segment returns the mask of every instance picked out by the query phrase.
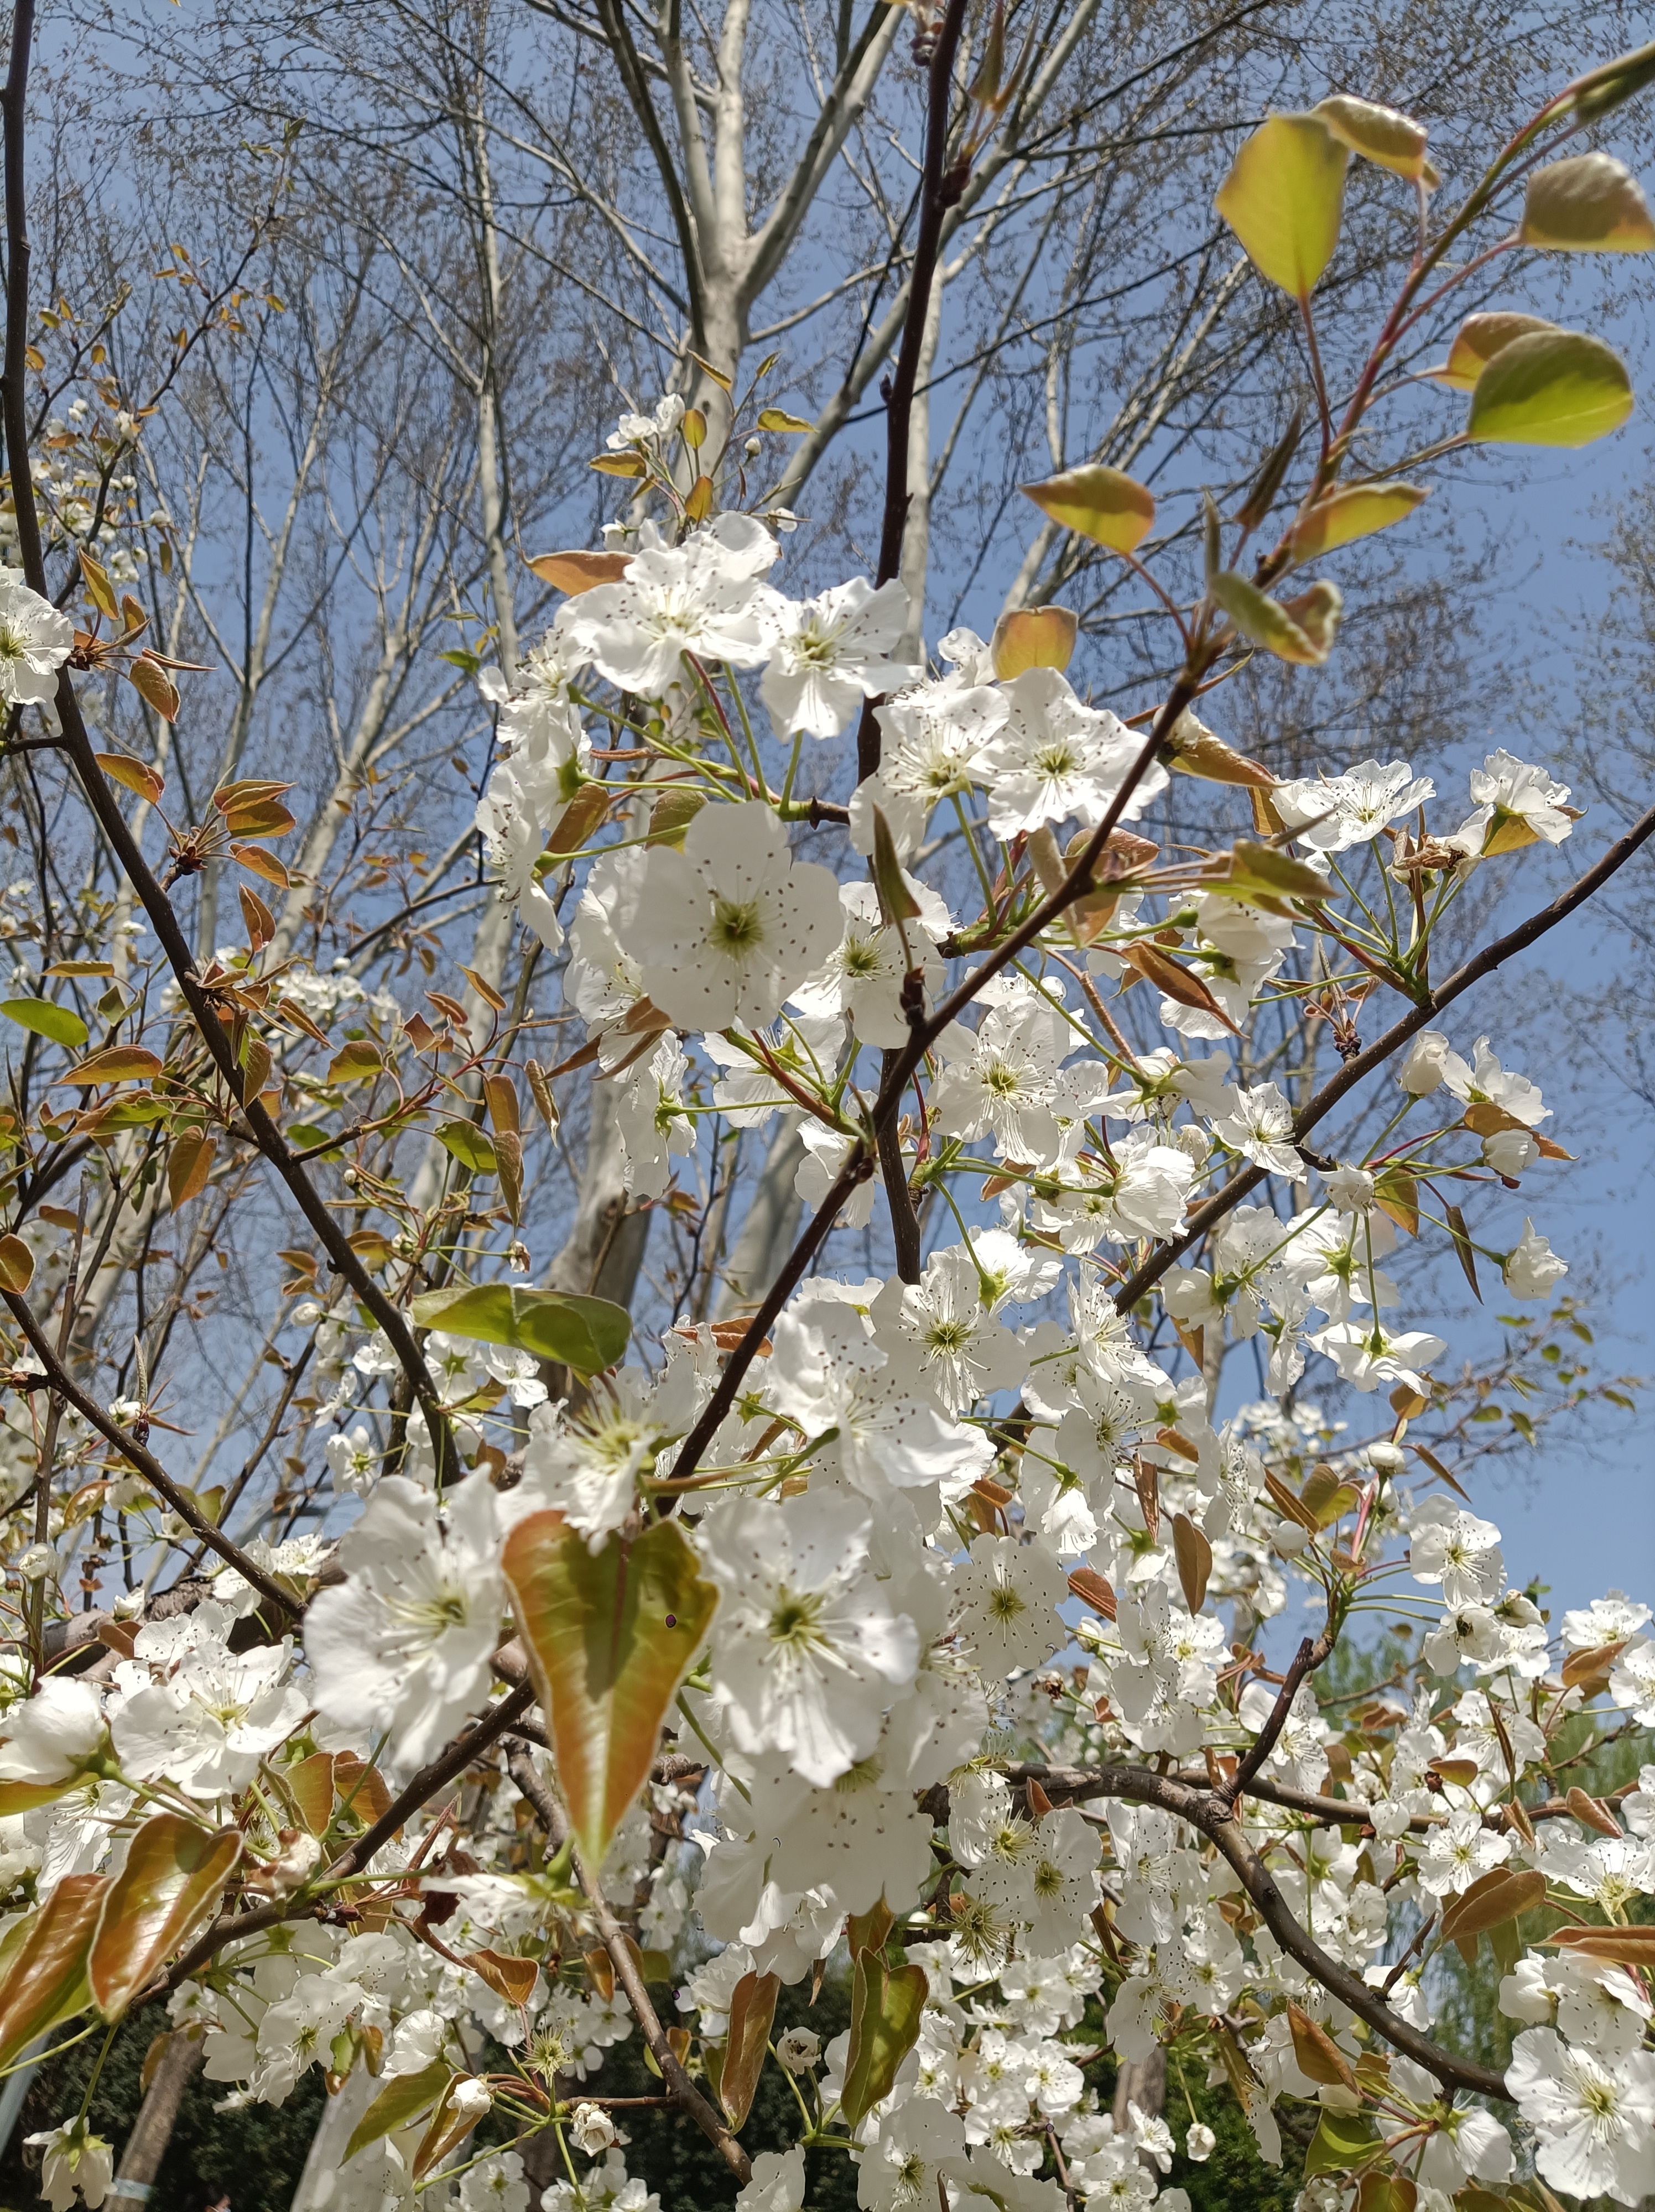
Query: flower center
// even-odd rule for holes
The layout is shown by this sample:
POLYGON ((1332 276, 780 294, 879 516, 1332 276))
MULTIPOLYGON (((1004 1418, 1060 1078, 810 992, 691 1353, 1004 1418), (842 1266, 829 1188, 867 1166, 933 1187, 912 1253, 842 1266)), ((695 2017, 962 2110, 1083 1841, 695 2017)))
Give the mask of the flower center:
POLYGON ((754 948, 763 940, 762 913, 758 901, 738 902, 719 897, 715 900, 714 916, 709 939, 715 947, 730 957, 739 957, 754 948))
POLYGON ((785 1590, 779 1595, 773 1606, 767 1628, 771 1643, 801 1652, 822 1646, 825 1641, 819 1628, 820 1599, 815 1595, 797 1595, 785 1590))

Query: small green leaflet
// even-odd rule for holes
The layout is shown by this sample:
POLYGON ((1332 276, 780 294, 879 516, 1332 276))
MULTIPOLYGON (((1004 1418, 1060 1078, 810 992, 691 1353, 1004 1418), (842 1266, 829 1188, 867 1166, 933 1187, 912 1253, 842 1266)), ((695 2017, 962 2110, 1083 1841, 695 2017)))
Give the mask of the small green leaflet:
POLYGON ((0 1002, 0 1012, 21 1027, 67 1048, 78 1049, 88 1042, 88 1031, 84 1020, 70 1008, 47 1000, 33 998, 19 998, 0 1002))
POLYGON ((424 1293, 412 1302, 416 1325, 467 1339, 515 1347, 570 1367, 583 1376, 593 1376, 620 1363, 630 1337, 630 1318, 624 1309, 605 1299, 496 1284, 424 1293))

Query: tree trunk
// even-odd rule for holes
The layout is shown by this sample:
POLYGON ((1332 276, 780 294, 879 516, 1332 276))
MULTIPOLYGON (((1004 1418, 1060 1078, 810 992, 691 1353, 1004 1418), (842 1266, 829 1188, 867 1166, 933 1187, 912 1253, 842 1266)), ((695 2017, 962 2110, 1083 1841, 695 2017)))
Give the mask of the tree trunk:
POLYGON ((328 2099, 311 2143, 307 2160, 291 2203, 290 2212, 320 2212, 334 2194, 330 2185, 343 2162, 345 2148, 354 2130, 381 2084, 360 2064, 335 2094, 328 2099))
POLYGON ((1135 2104, 1146 2118, 1158 2118, 1165 2109, 1166 2091, 1166 2062, 1164 2046, 1158 2045, 1146 2060, 1123 2060, 1117 2075, 1113 2106, 1113 2119, 1117 2130, 1123 2130, 1129 2124, 1129 2106, 1135 2104))
POLYGON ((159 2167, 165 2156, 188 2083, 204 2059, 204 2041, 182 2029, 171 2033, 143 2101, 107 2199, 113 2204, 148 2202, 159 2167))
POLYGON ((794 1189, 794 1178, 805 1156, 805 1148, 795 1125, 789 1121, 780 1128, 773 1139, 714 1303, 714 1319, 725 1320, 757 1306, 776 1278, 799 1234, 803 1206, 794 1189))

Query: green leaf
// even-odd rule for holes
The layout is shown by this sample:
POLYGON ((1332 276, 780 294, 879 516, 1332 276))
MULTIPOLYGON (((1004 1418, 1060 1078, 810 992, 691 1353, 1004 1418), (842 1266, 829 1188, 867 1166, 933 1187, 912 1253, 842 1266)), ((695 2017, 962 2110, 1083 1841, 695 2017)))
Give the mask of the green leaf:
POLYGON ((1427 129, 1392 108, 1350 95, 1340 94, 1323 98, 1312 112, 1345 146, 1378 166, 1433 190, 1441 179, 1426 155, 1427 129))
POLYGON ((452 2078, 453 2068, 439 2059, 417 2073, 393 2077, 373 2100, 353 2131, 346 2147, 342 2164, 347 2164, 359 2151, 384 2136, 411 2124, 435 2104, 452 2078))
POLYGON ((588 1870, 595 1875, 622 1820, 644 1784, 656 1753, 660 1724, 703 1639, 717 1604, 716 1589, 698 1574, 695 1553, 676 1521, 656 1522, 630 1543, 613 1534, 595 1554, 557 1512, 530 1516, 508 1538, 502 1561, 553 1748, 558 1778, 574 1834, 588 1870))
POLYGON ((1556 330, 1559 326, 1540 318, 1510 311, 1493 311, 1470 315, 1462 324, 1452 343, 1446 364, 1425 374, 1451 388, 1469 392, 1474 390, 1489 361, 1518 337, 1556 330))
POLYGON ((485 1133, 468 1121, 456 1120, 441 1125, 435 1133, 438 1142, 459 1163, 475 1174, 492 1174, 497 1171, 497 1159, 494 1146, 485 1133))
POLYGON ((1318 114, 1281 114, 1270 117, 1244 144, 1215 201, 1216 210, 1230 226, 1262 276, 1290 295, 1306 299, 1333 256, 1340 230, 1348 149, 1318 114))
POLYGON ((1348 2169, 1366 2161, 1377 2147, 1379 2140, 1371 2121, 1364 2114, 1341 2112, 1324 2108, 1305 2158, 1304 2171, 1306 2180, 1320 2173, 1348 2169))
POLYGON ((125 1864, 108 1890, 89 1955, 88 1973, 93 1999, 106 2019, 116 2019, 173 1953, 184 1949, 209 1923, 242 1851, 241 1835, 234 1828, 212 1833, 181 1815, 167 1813, 146 1820, 132 1838, 125 1864))
POLYGON ((510 1346, 570 1367, 587 1377, 618 1364, 624 1355, 631 1322, 625 1308, 602 1298, 496 1284, 423 1293, 412 1301, 416 1325, 474 1340, 510 1346))
POLYGON ((1655 246, 1655 223, 1637 180, 1622 163, 1600 150, 1569 157, 1533 172, 1528 182, 1520 237, 1524 244, 1547 250, 1573 252, 1647 252, 1655 246))
POLYGON ((1336 586, 1320 581, 1293 600, 1278 602, 1243 578, 1226 571, 1213 577, 1208 589, 1214 600, 1244 638, 1293 665, 1321 665, 1328 659, 1342 603, 1336 586))
POLYGON ((87 1043, 88 1033, 85 1022, 71 1008, 36 998, 20 998, 0 1002, 0 1012, 18 1026, 65 1047, 77 1050, 87 1043))
MULTIPOLYGON (((335 1133, 319 1125, 301 1121, 288 1124, 283 1134, 290 1147, 295 1151, 310 1152, 316 1146, 325 1143, 335 1133)), ((328 1158, 337 1158, 342 1155, 336 1149, 320 1156, 328 1158)))
POLYGON ((1059 525, 1121 554, 1131 554, 1153 523, 1156 502, 1147 489, 1123 472, 1099 463, 1072 469, 1050 479, 1020 487, 1025 495, 1059 525))
POLYGON ((1428 495, 1427 489, 1396 482, 1368 484, 1337 490, 1316 503, 1296 525, 1290 541, 1294 562, 1312 559, 1342 545, 1375 533, 1410 514, 1428 495))
POLYGON ((717 2092, 732 2128, 739 2131, 749 2115, 764 2063, 781 1982, 775 1973, 758 1975, 749 1972, 738 1983, 730 2001, 727 2042, 717 2092))
POLYGON ((864 1949, 857 1953, 854 1974, 851 2017, 841 2110, 853 2128, 891 2090, 901 2063, 917 2040, 929 1981, 922 1966, 912 1963, 889 1969, 877 1951, 864 1949))
POLYGON ((1558 331, 1534 332, 1513 340, 1494 356, 1475 386, 1465 435, 1470 441, 1579 448, 1619 428, 1633 410, 1634 398, 1627 369, 1610 347, 1586 333, 1558 331))
POLYGON ((9 2067, 36 2038, 56 2023, 82 2010, 90 1999, 86 1972, 88 1953, 109 1883, 104 1875, 66 1875, 58 1884, 10 1958, 0 1994, 0 2068, 9 2067))
POLYGON ((811 422, 777 408, 767 408, 760 411, 758 419, 758 428, 768 432, 796 434, 809 434, 816 427, 811 422))

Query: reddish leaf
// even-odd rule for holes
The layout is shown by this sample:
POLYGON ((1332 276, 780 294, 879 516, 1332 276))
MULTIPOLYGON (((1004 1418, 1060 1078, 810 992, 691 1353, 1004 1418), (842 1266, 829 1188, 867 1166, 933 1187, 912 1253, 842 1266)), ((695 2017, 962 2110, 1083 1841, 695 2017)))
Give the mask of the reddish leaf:
POLYGON ((527 1650, 538 1697, 545 1712, 574 1832, 588 1869, 596 1872, 618 1826, 648 1775, 663 1719, 703 1639, 718 1601, 715 1589, 698 1575, 693 1551, 676 1522, 658 1522, 630 1543, 612 1535, 595 1555, 556 1511, 526 1518, 506 1540, 502 1563, 527 1650))
POLYGON ((719 2088, 720 2100, 733 2130, 739 2130, 749 2114, 764 2064, 780 1986, 780 1978, 773 1973, 758 1975, 749 1972, 738 1983, 730 2002, 727 2042, 719 2088))
POLYGON ((84 2008, 91 1997, 87 1978, 87 1957, 108 1884, 106 1877, 81 1874, 63 1878, 9 1954, 0 1957, 0 2067, 9 2067, 34 2039, 57 2022, 84 2008))
POLYGON ((185 1948, 209 1923, 242 1852, 241 1837, 234 1828, 211 1833, 179 1814, 161 1814, 145 1821, 133 1835, 125 1865, 110 1887, 90 1953, 89 1976, 93 1998, 106 2018, 117 2018, 173 1953, 185 1948))

